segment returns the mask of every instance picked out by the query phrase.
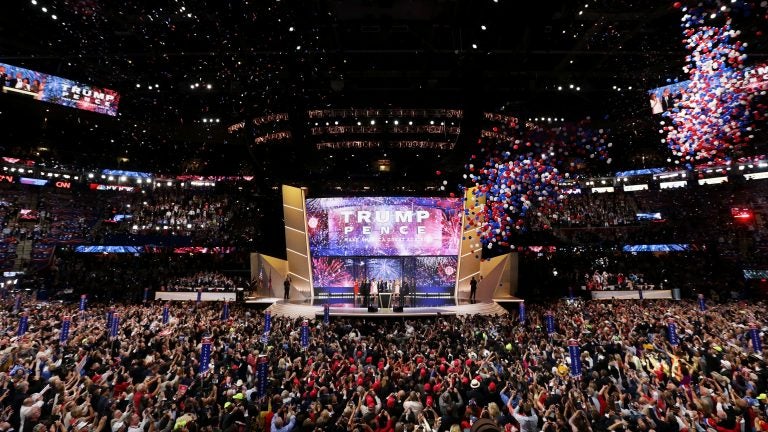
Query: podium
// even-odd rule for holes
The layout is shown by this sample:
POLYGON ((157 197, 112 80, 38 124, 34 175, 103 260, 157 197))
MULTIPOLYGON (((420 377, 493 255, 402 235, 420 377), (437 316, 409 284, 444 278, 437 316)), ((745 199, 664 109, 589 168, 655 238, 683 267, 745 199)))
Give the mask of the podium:
POLYGON ((391 305, 392 293, 386 292, 380 292, 379 295, 379 306, 386 309, 391 307, 391 305))

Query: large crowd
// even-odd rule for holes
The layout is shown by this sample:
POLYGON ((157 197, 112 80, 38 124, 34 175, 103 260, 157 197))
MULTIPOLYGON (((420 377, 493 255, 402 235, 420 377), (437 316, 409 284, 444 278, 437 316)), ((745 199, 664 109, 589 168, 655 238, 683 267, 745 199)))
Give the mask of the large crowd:
POLYGON ((229 316, 223 316, 222 304, 177 303, 170 306, 168 324, 163 324, 162 303, 112 307, 119 318, 117 337, 110 337, 106 305, 89 304, 82 315, 75 306, 42 305, 26 300, 20 310, 28 314, 28 330, 23 337, 16 337, 20 312, 13 312, 14 298, 7 298, 2 320, 6 333, 0 341, 0 430, 5 431, 254 431, 538 431, 739 431, 768 430, 768 375, 762 351, 755 352, 747 331, 751 321, 763 326, 767 310, 765 302, 710 304, 704 313, 694 301, 567 302, 528 306, 524 324, 514 312, 501 317, 475 316, 440 316, 436 318, 379 320, 331 317, 330 324, 310 318, 310 335, 303 347, 300 321, 272 316, 270 333, 264 336, 265 313, 232 305, 229 316), (568 340, 579 340, 581 376, 572 376, 568 340), (207 334, 213 341, 207 372, 200 375, 201 341, 207 334), (256 363, 265 354, 269 366, 262 389, 256 363), (67 342, 60 343, 63 314, 72 315, 67 342), (555 333, 548 334, 543 315, 550 307, 555 316, 555 333), (676 321, 679 342, 672 345, 667 333, 669 318, 676 321))

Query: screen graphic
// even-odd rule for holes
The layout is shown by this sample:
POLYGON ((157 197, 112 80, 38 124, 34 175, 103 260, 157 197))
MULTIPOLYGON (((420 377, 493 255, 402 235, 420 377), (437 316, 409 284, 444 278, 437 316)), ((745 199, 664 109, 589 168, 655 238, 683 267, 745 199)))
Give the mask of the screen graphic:
POLYGON ((117 115, 120 96, 118 92, 107 89, 95 87, 52 75, 47 74, 11 65, 0 63, 0 89, 4 93, 15 93, 28 96, 35 99, 64 106, 115 116, 117 115))
POLYGON ((356 198, 320 198, 307 200, 307 220, 310 248, 313 257, 326 256, 403 256, 458 255, 459 242, 461 233, 462 201, 457 198, 385 197, 360 197, 356 198))

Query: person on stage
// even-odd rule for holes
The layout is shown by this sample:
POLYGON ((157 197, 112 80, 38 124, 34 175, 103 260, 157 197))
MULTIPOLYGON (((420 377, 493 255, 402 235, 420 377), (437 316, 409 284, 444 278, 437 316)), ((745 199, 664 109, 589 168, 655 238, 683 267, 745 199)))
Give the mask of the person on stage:
POLYGON ((284 299, 289 299, 289 295, 291 283, 291 279, 289 275, 287 275, 284 281, 284 299))
POLYGON ((402 306, 400 297, 401 291, 400 282, 398 281, 393 281, 393 294, 392 303, 393 305, 397 304, 397 306, 402 306))
POLYGON ((360 292, 360 285, 359 280, 355 279, 353 286, 354 306, 357 306, 358 302, 358 296, 360 292))
POLYGON ((473 275, 470 281, 470 293, 469 300, 472 301, 476 301, 476 295, 478 282, 473 275))
POLYGON ((379 282, 374 279, 373 278, 371 285, 371 303, 369 303, 369 307, 371 304, 376 305, 378 304, 379 282))

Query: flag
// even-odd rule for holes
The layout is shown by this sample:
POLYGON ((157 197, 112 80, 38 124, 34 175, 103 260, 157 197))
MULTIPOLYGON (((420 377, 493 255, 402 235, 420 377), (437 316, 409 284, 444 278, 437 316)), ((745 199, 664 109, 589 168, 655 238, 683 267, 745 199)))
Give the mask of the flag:
POLYGON ((27 312, 23 312, 20 318, 19 324, 17 332, 17 336, 20 337, 24 336, 24 335, 28 329, 28 316, 27 312))
POLYGON ((120 320, 120 314, 118 313, 114 313, 112 319, 110 327, 110 336, 114 338, 116 338, 118 335, 120 320))
POLYGON ((553 312, 549 311, 545 314, 545 321, 546 329, 548 334, 551 334, 555 332, 555 324, 553 312))
POLYGON ((258 397, 262 397, 266 395, 267 382, 268 378, 268 360, 267 356, 262 354, 263 355, 259 355, 257 363, 257 383, 258 381, 257 393, 258 397))
POLYGON ((209 365, 211 357, 211 346, 212 342, 211 337, 207 336, 202 337, 202 342, 199 361, 200 363, 199 368, 199 372, 201 375, 206 373, 209 369, 209 365))
POLYGON ((580 355, 580 347, 578 341, 574 339, 570 339, 568 343, 568 349, 571 362, 570 363, 570 372, 572 377, 579 379, 581 378, 582 370, 582 365, 580 355))
POLYGON ((762 344, 759 332, 759 329, 756 323, 750 323, 749 328, 750 336, 752 343, 754 353, 762 353, 762 344))
POLYGON ((309 345, 309 329, 308 322, 306 319, 302 321, 301 328, 301 346, 306 349, 309 345))
POLYGON ((668 338, 670 345, 675 346, 679 345, 679 338, 676 329, 676 324, 674 320, 675 319, 669 318, 668 321, 668 338))
POLYGON ((69 334, 71 321, 71 316, 67 315, 63 317, 62 322, 62 326, 60 334, 60 342, 61 344, 65 344, 67 342, 69 334))

